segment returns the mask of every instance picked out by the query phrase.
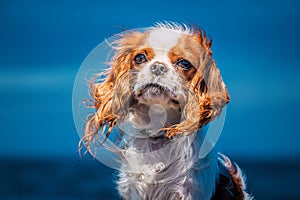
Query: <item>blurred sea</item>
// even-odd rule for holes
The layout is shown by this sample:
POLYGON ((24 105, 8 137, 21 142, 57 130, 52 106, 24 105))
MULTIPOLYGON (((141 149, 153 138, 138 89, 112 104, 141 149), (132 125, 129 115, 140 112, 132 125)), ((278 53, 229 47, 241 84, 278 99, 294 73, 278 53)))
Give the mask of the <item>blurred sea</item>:
MULTIPOLYGON (((83 199, 101 199, 106 200, 119 199, 114 181, 116 178, 116 172, 109 168, 104 166, 97 161, 89 158, 77 159, 45 160, 37 159, 2 159, 0 161, 0 170, 1 174, 0 183, 0 195, 1 199, 83 199)), ((261 161, 259 162, 240 159, 234 159, 247 175, 248 191, 254 195, 255 199, 262 200, 300 200, 300 191, 297 185, 300 178, 300 161, 278 161, 268 162, 261 161)))

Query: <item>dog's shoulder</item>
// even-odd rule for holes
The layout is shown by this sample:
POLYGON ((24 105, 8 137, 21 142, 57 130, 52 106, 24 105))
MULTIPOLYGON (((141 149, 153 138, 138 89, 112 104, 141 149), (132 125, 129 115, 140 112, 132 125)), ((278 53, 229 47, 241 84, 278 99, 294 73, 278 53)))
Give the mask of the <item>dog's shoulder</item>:
POLYGON ((216 184, 215 193, 211 199, 212 200, 250 200, 253 198, 244 190, 246 190, 245 177, 242 173, 241 169, 239 168, 237 164, 231 162, 229 158, 224 155, 219 153, 218 157, 219 175, 218 179, 216 184))

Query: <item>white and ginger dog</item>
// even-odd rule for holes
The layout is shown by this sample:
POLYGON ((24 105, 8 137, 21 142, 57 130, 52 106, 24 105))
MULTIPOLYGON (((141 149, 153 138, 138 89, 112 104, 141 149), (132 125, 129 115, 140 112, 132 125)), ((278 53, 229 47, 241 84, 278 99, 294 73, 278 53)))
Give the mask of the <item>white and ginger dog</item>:
POLYGON ((95 145, 100 134, 109 136, 114 127, 119 131, 121 137, 117 139, 119 147, 123 149, 121 155, 121 164, 119 176, 117 183, 119 193, 122 199, 131 200, 192 199, 211 200, 252 199, 245 191, 246 186, 240 169, 226 157, 212 150, 204 157, 200 155, 199 151, 205 136, 205 128, 207 124, 221 115, 222 109, 230 100, 227 90, 212 55, 211 47, 212 41, 206 37, 206 33, 196 26, 189 27, 183 24, 171 23, 159 23, 155 26, 150 28, 143 32, 136 30, 123 33, 114 43, 116 51, 111 61, 108 71, 96 75, 90 82, 90 91, 96 113, 87 118, 84 135, 82 141, 90 152, 95 145), (97 82, 99 77, 104 78, 101 82, 97 82))

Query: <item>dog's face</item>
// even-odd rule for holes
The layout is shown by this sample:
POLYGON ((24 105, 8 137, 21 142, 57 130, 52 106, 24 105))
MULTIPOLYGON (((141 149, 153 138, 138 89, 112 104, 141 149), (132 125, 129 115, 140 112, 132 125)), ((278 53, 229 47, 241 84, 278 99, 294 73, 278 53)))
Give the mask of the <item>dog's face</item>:
MULTIPOLYGON (((190 27, 168 24, 160 24, 144 32, 140 32, 136 31, 123 34, 119 40, 115 42, 117 44, 116 51, 111 63, 111 67, 106 75, 106 79, 100 83, 91 82, 91 94, 95 101, 95 106, 98 112, 87 121, 85 129, 85 135, 91 138, 104 126, 108 125, 110 129, 121 121, 128 120, 141 128, 147 126, 151 121, 150 111, 157 119, 161 114, 166 116, 157 134, 164 134, 169 137, 178 134, 189 134, 195 132, 210 121, 220 114, 223 106, 229 102, 229 98, 227 90, 214 61, 212 60, 211 41, 207 39, 205 33, 197 27, 190 27)), ((147 129, 154 130, 154 126, 147 129)))
POLYGON ((129 72, 133 74, 132 82, 130 83, 133 87, 131 91, 134 100, 130 107, 130 110, 132 114, 132 119, 135 125, 142 128, 148 126, 147 128, 150 134, 163 134, 163 131, 157 132, 153 131, 180 123, 182 115, 182 111, 186 102, 188 94, 189 82, 192 78, 197 70, 199 52, 195 49, 191 49, 192 52, 188 52, 184 50, 187 42, 192 39, 182 33, 163 29, 156 29, 149 31, 143 45, 136 47, 132 54, 131 68, 129 72), (152 112, 157 114, 151 117, 149 114, 149 110, 152 110, 152 112), (155 119, 159 121, 163 121, 163 124, 153 123, 155 119), (148 127, 152 119, 152 127, 148 127))

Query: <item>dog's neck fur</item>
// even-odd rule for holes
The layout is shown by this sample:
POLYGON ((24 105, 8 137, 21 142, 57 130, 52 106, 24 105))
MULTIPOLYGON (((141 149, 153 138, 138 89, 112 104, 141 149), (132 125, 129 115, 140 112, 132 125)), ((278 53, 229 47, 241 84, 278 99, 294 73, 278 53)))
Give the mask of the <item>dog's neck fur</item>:
POLYGON ((211 199, 215 189, 215 185, 218 174, 217 154, 212 150, 205 158, 199 159, 199 150, 205 135, 202 130, 197 133, 189 136, 182 136, 175 138, 168 142, 171 139, 163 138, 156 139, 150 138, 138 138, 128 135, 124 135, 123 141, 127 148, 124 152, 122 160, 122 165, 119 176, 118 185, 118 190, 123 199, 198 199, 207 200, 211 199))

